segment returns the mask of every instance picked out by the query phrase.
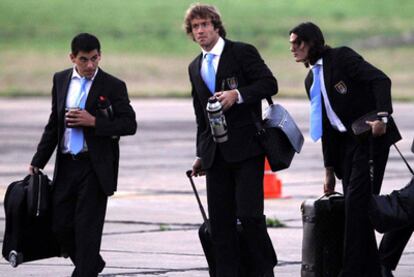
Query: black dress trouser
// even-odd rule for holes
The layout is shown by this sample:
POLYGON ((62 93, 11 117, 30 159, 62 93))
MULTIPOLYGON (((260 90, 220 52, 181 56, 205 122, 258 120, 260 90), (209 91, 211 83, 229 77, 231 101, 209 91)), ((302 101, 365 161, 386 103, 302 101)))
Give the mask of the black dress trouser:
POLYGON ((395 270, 398 264, 404 250, 407 244, 410 239, 414 229, 414 224, 401 229, 386 233, 384 235, 381 241, 379 250, 380 256, 381 264, 392 270, 395 270))
POLYGON ((257 156, 241 162, 230 163, 225 161, 218 149, 212 167, 207 170, 207 195, 212 239, 215 246, 216 267, 217 277, 236 277, 240 276, 239 268, 240 256, 240 252, 236 227, 237 218, 239 219, 243 228, 246 238, 246 243, 249 250, 248 256, 255 270, 250 276, 263 276, 264 272, 272 270, 276 263, 276 256, 269 236, 266 227, 265 218, 263 214, 264 206, 263 191, 264 155, 257 156))
POLYGON ((72 277, 88 277, 97 276, 100 271, 104 268, 105 263, 99 254, 107 202, 107 197, 103 192, 98 181, 89 159, 73 160, 69 155, 62 155, 59 161, 59 167, 57 177, 54 183, 53 194, 53 230, 61 247, 63 253, 68 253, 75 266, 72 277))
POLYGON ((344 264, 342 276, 347 277, 376 277, 380 276, 380 263, 375 233, 368 216, 368 206, 370 199, 372 193, 378 194, 380 190, 389 152, 389 146, 382 137, 362 142, 357 141, 349 135, 345 135, 342 141, 338 146, 345 150, 342 152, 343 158, 343 187, 345 198, 345 228, 344 251, 344 264), (374 164, 374 182, 372 183, 370 179, 370 169, 369 165, 370 153, 370 143, 373 143, 372 147, 374 164))

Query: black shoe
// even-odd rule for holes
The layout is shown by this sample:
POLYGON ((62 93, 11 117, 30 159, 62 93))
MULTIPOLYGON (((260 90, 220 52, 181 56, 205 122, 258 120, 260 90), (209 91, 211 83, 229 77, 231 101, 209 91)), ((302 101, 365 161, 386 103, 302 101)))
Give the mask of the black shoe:
POLYGON ((381 277, 394 277, 393 273, 392 275, 392 270, 389 268, 383 265, 381 265, 381 277))

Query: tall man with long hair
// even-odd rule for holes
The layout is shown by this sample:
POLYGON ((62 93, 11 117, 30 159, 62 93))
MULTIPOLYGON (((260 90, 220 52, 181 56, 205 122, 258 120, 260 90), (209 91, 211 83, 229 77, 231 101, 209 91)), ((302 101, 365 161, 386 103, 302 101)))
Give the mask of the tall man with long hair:
POLYGON ((391 91, 391 81, 384 73, 363 59, 358 53, 347 47, 332 48, 325 44, 324 36, 318 26, 310 22, 298 24, 290 32, 290 48, 296 62, 300 62, 311 68, 305 80, 305 87, 311 101, 310 134, 314 142, 322 138, 322 146, 325 170, 324 192, 329 194, 335 190, 335 176, 342 180, 345 203, 345 232, 342 276, 351 277, 371 276, 376 277, 381 276, 378 251, 374 231, 369 221, 368 214, 368 205, 371 193, 379 194, 389 151, 390 145, 401 138, 395 125, 387 123, 392 112, 391 91), (373 111, 377 112, 377 119, 366 123, 371 127, 372 139, 360 140, 353 135, 351 125, 354 121, 364 115, 373 111), (372 183, 370 177, 369 159, 372 155, 374 163, 374 174, 372 183))
POLYGON ((184 23, 185 30, 189 37, 201 47, 201 53, 189 64, 189 71, 195 115, 197 124, 196 157, 192 167, 192 176, 206 175, 208 208, 211 227, 211 234, 215 250, 216 277, 240 277, 240 252, 236 227, 239 219, 245 235, 249 262, 252 266, 248 276, 254 277, 273 276, 273 268, 277 263, 275 253, 266 228, 263 193, 264 153, 255 137, 256 131, 252 111, 256 118, 261 116, 261 100, 277 93, 277 82, 272 73, 266 65, 255 47, 251 45, 226 39, 226 33, 219 12, 213 5, 193 4, 186 12, 184 23), (228 127, 228 141, 221 143, 214 142, 210 129, 206 108, 208 100, 212 95, 216 96, 223 107, 228 127))

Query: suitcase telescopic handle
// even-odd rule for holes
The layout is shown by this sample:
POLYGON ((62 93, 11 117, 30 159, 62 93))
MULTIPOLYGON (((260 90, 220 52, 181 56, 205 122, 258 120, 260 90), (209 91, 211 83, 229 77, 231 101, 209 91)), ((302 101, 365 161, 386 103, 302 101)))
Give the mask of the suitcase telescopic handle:
MULTIPOLYGON (((395 143, 393 145, 406 165, 411 174, 414 175, 414 171, 413 170, 407 161, 404 156, 399 149, 395 143)), ((413 143, 412 150, 414 154, 414 140, 413 143)))
POLYGON ((190 181, 192 188, 197 200, 203 219, 206 224, 208 224, 208 220, 203 206, 201 201, 197 190, 195 185, 191 173, 192 175, 192 170, 188 170, 187 172, 186 170, 186 174, 190 181))

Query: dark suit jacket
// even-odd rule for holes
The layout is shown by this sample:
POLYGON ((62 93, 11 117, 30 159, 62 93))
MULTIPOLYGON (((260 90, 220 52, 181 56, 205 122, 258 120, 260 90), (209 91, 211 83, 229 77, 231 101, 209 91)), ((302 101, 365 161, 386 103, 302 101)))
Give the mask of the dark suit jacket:
MULTIPOLYGON (((112 139, 111 136, 133 135, 136 131, 137 125, 135 118, 135 113, 130 104, 125 83, 99 69, 89 92, 85 108, 91 115, 96 116, 96 124, 95 128, 83 127, 84 135, 87 145, 92 165, 97 175, 101 186, 106 195, 112 195, 117 187, 117 178, 119 158, 119 150, 118 139, 112 139), (114 113, 114 119, 110 120, 97 112, 97 104, 99 96, 104 96, 109 100, 112 105, 114 113)), ((65 104, 73 69, 68 69, 55 74, 53 80, 51 113, 36 152, 32 160, 31 164, 42 169, 47 163, 57 146, 57 155, 55 165, 54 180, 59 169, 59 160, 61 153, 62 140, 65 126, 64 127, 65 104)))
MULTIPOLYGON (((346 128, 348 135, 352 136, 351 125, 355 120, 368 113, 374 111, 386 111, 390 114, 392 113, 391 90, 391 80, 381 71, 363 59, 360 55, 350 48, 344 47, 328 49, 322 54, 323 62, 323 72, 326 91, 332 108, 346 128)), ((322 142, 325 166, 335 166, 338 161, 336 160, 338 148, 336 137, 339 133, 332 128, 326 115, 325 107, 323 110, 323 131, 322 142)), ((400 139, 398 131, 395 125, 387 129, 386 140, 389 145, 400 139)), ((313 80, 312 70, 310 71, 305 80, 305 86, 309 97, 310 90, 313 80)))
POLYGON ((277 82, 272 73, 266 65, 255 47, 251 45, 243 43, 225 40, 225 45, 219 63, 216 75, 216 90, 218 91, 222 89, 226 90, 230 89, 226 81, 228 77, 236 77, 238 82, 238 89, 245 103, 240 104, 234 104, 225 114, 228 127, 228 134, 229 138, 227 142, 216 144, 213 140, 209 125, 206 109, 208 98, 212 96, 201 76, 200 71, 202 59, 201 54, 194 59, 189 66, 189 74, 192 87, 192 94, 197 126, 197 151, 196 155, 201 158, 203 168, 207 169, 211 166, 217 146, 220 150, 225 160, 229 162, 238 162, 263 153, 263 152, 255 137, 256 129, 250 112, 252 109, 257 117, 261 117, 261 99, 277 94, 277 82))

